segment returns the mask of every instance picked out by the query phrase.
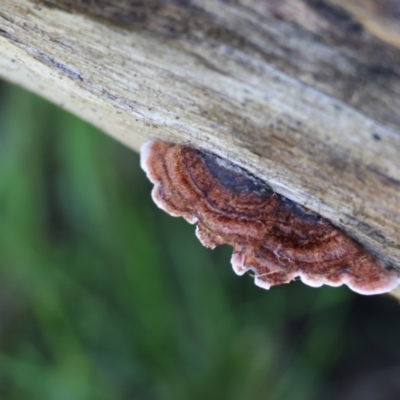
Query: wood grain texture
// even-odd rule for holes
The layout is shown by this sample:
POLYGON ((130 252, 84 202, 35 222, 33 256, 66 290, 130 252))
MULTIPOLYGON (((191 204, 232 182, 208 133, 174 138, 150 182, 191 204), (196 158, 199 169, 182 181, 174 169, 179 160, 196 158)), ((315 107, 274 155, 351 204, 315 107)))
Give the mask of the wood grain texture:
POLYGON ((265 180, 275 191, 317 212, 344 230, 371 251, 384 263, 400 270, 400 91, 399 0, 368 1, 364 8, 359 0, 281 0, 192 1, 166 0, 134 1, 78 0, 51 0, 46 2, 23 0, 2 0, 0 11, 0 76, 29 88, 96 125, 135 150, 146 138, 159 138, 208 150, 233 161, 265 180))

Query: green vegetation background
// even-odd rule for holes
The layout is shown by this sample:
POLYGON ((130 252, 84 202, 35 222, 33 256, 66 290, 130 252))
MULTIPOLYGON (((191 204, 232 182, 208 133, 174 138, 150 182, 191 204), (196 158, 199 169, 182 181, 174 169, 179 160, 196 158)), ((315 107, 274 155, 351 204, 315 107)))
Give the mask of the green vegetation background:
POLYGON ((396 302, 384 296, 364 297, 352 293, 346 288, 312 289, 297 282, 267 291, 255 287, 250 276, 236 277, 229 264, 230 248, 224 247, 211 251, 203 248, 194 236, 194 228, 180 219, 169 217, 155 207, 150 198, 151 187, 139 167, 139 157, 88 124, 23 90, 1 83, 0 91, 0 400, 86 400, 157 399, 161 400, 200 399, 252 400, 257 399, 359 399, 351 394, 376 382, 380 400, 400 398, 400 387, 384 380, 400 366, 400 311, 396 302))

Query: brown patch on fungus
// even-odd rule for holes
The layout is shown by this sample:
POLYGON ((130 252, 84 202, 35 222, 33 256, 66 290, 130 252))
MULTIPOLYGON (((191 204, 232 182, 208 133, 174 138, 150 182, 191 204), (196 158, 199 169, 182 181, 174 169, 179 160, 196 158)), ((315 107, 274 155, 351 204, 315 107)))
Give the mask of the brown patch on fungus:
POLYGON ((154 186, 152 196, 157 205, 173 216, 183 216, 189 223, 197 224, 196 235, 204 246, 212 248, 225 243, 234 247, 231 262, 235 272, 240 276, 250 269, 255 273, 255 284, 268 290, 272 285, 287 283, 298 277, 306 284, 316 287, 326 284, 332 286, 348 285, 354 291, 363 294, 377 294, 390 291, 398 285, 400 278, 397 273, 387 270, 365 249, 322 217, 273 192, 271 188, 262 181, 243 169, 215 155, 188 147, 157 141, 144 143, 141 152, 141 164, 154 186))

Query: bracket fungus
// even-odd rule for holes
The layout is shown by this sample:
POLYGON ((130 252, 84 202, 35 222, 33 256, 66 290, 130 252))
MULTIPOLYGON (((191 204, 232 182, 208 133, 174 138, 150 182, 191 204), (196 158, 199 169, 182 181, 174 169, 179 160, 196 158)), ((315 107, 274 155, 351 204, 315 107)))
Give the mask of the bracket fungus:
POLYGON ((211 248, 227 243, 233 247, 231 263, 234 270, 239 276, 252 269, 255 276, 255 284, 265 289, 300 278, 304 283, 314 287, 323 285, 338 286, 345 284, 354 291, 366 295, 385 293, 395 288, 400 283, 400 278, 396 271, 388 271, 364 248, 325 219, 313 212, 276 193, 264 182, 243 169, 215 155, 188 147, 155 140, 144 144, 141 149, 141 165, 154 185, 152 196, 157 205, 171 215, 184 217, 189 223, 197 224, 196 235, 204 246, 211 248))

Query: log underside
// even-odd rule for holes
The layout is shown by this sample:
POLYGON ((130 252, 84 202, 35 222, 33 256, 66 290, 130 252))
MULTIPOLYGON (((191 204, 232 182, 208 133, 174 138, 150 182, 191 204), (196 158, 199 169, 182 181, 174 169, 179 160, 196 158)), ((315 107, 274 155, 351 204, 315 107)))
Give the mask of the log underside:
POLYGON ((238 0, 234 1, 212 0, 85 1, 81 0, 2 0, 0 11, 0 76, 31 90, 89 121, 136 151, 144 140, 155 138, 190 145, 213 152, 246 168, 269 183, 275 191, 317 212, 345 231, 370 250, 384 264, 400 271, 400 111, 400 0, 238 0))

